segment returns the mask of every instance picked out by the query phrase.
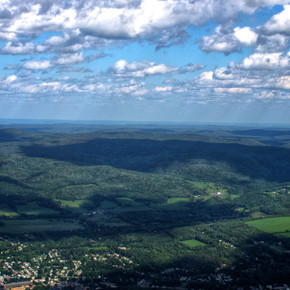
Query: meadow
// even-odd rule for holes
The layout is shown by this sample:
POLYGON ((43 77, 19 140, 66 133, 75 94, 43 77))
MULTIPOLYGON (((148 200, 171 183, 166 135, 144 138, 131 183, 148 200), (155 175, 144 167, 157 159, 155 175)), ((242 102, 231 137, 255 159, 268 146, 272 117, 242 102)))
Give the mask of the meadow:
POLYGON ((60 203, 60 207, 65 208, 65 207, 72 208, 79 208, 86 205, 90 205, 92 204, 91 201, 87 200, 82 200, 84 199, 78 200, 69 200, 57 199, 53 199, 58 203, 60 203))
POLYGON ((190 200, 190 198, 182 197, 171 197, 173 198, 169 198, 167 201, 167 204, 173 204, 183 202, 189 202, 190 200))
POLYGON ((8 207, 1 207, 0 210, 0 216, 5 217, 15 217, 19 216, 19 213, 16 212, 12 210, 8 207))
MULTIPOLYGON (((266 218, 250 221, 246 223, 249 225, 258 228, 258 229, 268 233, 274 234, 278 234, 286 232, 290 232, 290 216, 287 216, 283 217, 278 217, 266 218)), ((279 235, 285 237, 290 235, 287 233, 285 234, 279 235)))
POLYGON ((60 213, 60 212, 50 208, 44 207, 38 205, 37 202, 30 202, 28 203, 23 205, 19 205, 17 206, 17 210, 19 214, 30 215, 59 215, 60 213))
POLYGON ((191 240, 186 240, 182 241, 183 244, 188 246, 191 247, 201 246, 205 246, 206 244, 197 240, 193 239, 189 239, 191 240))

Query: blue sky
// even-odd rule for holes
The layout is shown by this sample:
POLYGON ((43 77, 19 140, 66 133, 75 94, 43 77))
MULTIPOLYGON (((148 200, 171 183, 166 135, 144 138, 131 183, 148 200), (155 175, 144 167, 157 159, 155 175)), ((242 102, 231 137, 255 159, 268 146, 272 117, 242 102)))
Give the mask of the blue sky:
POLYGON ((66 0, 60 1, 44 0, 0 0, 0 118, 94 120, 201 122, 270 123, 290 123, 290 54, 289 49, 290 27, 290 2, 283 0, 166 0, 66 0))

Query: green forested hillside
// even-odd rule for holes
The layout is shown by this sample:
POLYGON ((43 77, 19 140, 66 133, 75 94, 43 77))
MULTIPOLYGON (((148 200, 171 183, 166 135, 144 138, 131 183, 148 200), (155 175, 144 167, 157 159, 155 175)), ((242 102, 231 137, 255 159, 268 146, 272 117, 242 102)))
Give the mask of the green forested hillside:
MULTIPOLYGON (((0 237, 3 248, 7 247, 7 253, 2 251, 1 257, 8 282, 17 278, 4 264, 9 253, 20 261, 28 260, 32 265, 41 267, 36 277, 45 279, 44 285, 50 284, 47 265, 36 258, 56 250, 66 263, 65 275, 55 273, 55 279, 69 281, 77 277, 91 278, 104 277, 113 283, 126 287, 139 287, 142 279, 150 280, 153 285, 193 288, 228 287, 245 287, 261 285, 281 285, 286 282, 289 271, 284 255, 289 250, 288 227, 274 234, 254 227, 249 221, 266 218, 283 217, 283 221, 289 217, 290 167, 290 151, 285 147, 285 143, 278 145, 277 138, 288 136, 283 130, 264 132, 252 130, 248 131, 203 130, 191 132, 169 128, 167 134, 163 129, 149 130, 142 129, 109 131, 102 132, 78 133, 41 133, 16 129, 0 129, 0 237), (10 242, 23 244, 24 254, 19 255, 10 242), (38 243, 43 243, 43 249, 34 250, 38 243), (270 262, 277 266, 273 271, 269 268, 270 262), (33 255, 33 251, 38 252, 37 257, 33 255)), ((106 281, 98 278, 94 287, 106 281)), ((60 262, 51 262, 56 267, 60 267, 60 262)))

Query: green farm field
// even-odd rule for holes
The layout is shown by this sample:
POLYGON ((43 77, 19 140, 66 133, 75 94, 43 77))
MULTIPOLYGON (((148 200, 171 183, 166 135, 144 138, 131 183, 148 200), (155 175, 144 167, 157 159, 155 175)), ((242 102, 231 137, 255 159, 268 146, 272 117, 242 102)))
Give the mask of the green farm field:
POLYGON ((59 202, 61 207, 63 208, 67 207, 72 208, 78 208, 86 204, 92 203, 88 200, 82 200, 84 199, 78 200, 69 200, 57 199, 53 199, 57 202, 59 202))
POLYGON ((287 217, 277 217, 260 219, 247 222, 248 225, 255 227, 265 232, 274 234, 283 233, 289 231, 290 231, 290 216, 285 216, 287 217))
POLYGON ((177 198, 172 197, 174 198, 170 198, 167 200, 167 204, 173 204, 183 202, 189 202, 190 200, 190 198, 182 197, 175 197, 177 198))
POLYGON ((202 242, 195 239, 189 239, 191 240, 186 240, 182 241, 183 244, 188 246, 191 247, 201 246, 205 246, 206 244, 202 242))
POLYGON ((36 202, 31 202, 24 205, 21 205, 17 206, 17 210, 20 214, 31 215, 56 215, 60 213, 59 211, 53 210, 54 209, 39 206, 36 202))
POLYGON ((227 191, 221 184, 217 184, 213 182, 205 182, 189 181, 189 183, 190 183, 197 187, 206 191, 206 193, 217 192, 227 193, 227 191))
POLYGON ((1 208, 0 209, 0 216, 10 217, 13 218, 11 217, 16 217, 20 215, 16 212, 8 208, 3 207, 1 208))

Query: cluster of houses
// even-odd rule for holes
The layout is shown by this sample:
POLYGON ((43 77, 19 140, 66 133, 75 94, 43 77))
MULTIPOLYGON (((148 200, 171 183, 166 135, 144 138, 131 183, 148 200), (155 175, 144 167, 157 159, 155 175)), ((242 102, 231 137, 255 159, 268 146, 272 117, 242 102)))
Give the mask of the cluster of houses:
POLYGON ((0 289, 23 289, 27 288, 31 289, 32 282, 37 284, 50 285, 54 284, 62 280, 66 280, 70 278, 78 278, 83 272, 79 269, 82 261, 72 260, 73 268, 71 269, 66 265, 67 261, 61 258, 58 249, 53 249, 48 252, 38 256, 33 257, 31 261, 20 261, 14 256, 13 251, 21 252, 28 245, 18 242, 12 242, 8 240, 4 240, 12 246, 12 251, 6 250, 0 252, 1 257, 0 260, 0 289), (40 270, 44 263, 49 266, 47 268, 40 270), (14 283, 14 281, 20 281, 25 279, 29 282, 20 282, 14 283), (46 273, 46 269, 50 269, 48 273, 46 273), (9 282, 13 281, 13 283, 9 282))
MULTIPOLYGON (((13 289, 18 290, 27 288, 32 289, 32 284, 41 284, 45 286, 50 286, 75 279, 79 279, 83 273, 82 266, 86 264, 86 261, 110 262, 114 268, 124 269, 128 265, 133 264, 133 261, 124 255, 116 252, 108 253, 110 252, 95 254, 92 253, 84 255, 84 260, 72 260, 68 261, 62 257, 60 251, 56 249, 52 249, 46 253, 34 257, 29 261, 20 261, 13 253, 22 251, 30 245, 18 242, 12 242, 8 240, 4 240, 12 246, 11 252, 9 249, 0 252, 0 289, 13 289), (22 280, 27 282, 17 282, 22 280)), ((125 252, 127 248, 119 245, 118 250, 125 252)))
POLYGON ((232 244, 231 243, 220 240, 219 241, 219 245, 221 245, 226 248, 236 249, 236 247, 232 244))

